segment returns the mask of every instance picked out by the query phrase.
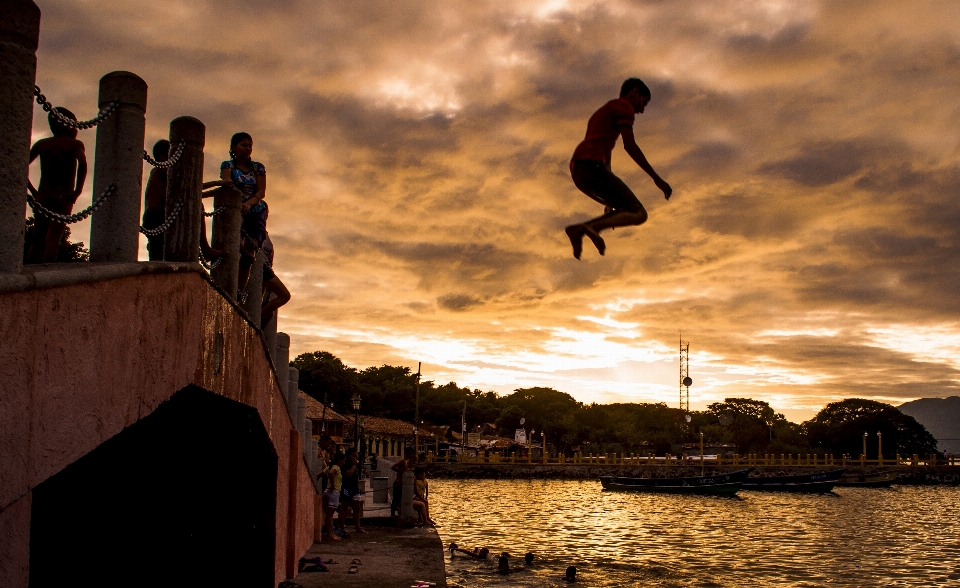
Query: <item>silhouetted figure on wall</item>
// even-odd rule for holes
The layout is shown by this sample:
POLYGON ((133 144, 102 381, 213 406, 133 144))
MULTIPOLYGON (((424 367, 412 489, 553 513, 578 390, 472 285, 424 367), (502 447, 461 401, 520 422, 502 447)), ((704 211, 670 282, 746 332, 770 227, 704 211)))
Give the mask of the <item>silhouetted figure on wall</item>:
MULTIPOLYGON (((150 172, 145 190, 145 208, 142 220, 143 228, 148 229, 154 229, 160 226, 165 221, 165 204, 167 181, 167 169, 155 167, 150 172)), ((163 247, 164 239, 162 233, 155 236, 147 236, 147 242, 148 260, 153 261, 163 261, 163 247)), ((156 142, 152 149, 154 159, 158 161, 165 161, 169 158, 170 144, 168 140, 163 139, 156 142)))
POLYGON ((239 292, 245 291, 251 268, 257 253, 263 245, 267 235, 266 228, 268 208, 265 202, 266 178, 265 167, 260 163, 252 160, 253 140, 249 134, 242 132, 233 135, 230 144, 230 159, 221 163, 221 179, 232 183, 242 194, 241 215, 241 256, 238 283, 239 292))
POLYGON ((605 214, 580 224, 571 225, 564 229, 572 244, 574 257, 580 259, 584 234, 590 238, 602 256, 605 252, 605 244, 599 233, 608 228, 639 225, 647 220, 647 213, 640 202, 627 185, 611 171, 611 154, 618 138, 622 136, 624 148, 633 159, 651 178, 667 199, 672 195, 672 188, 654 171, 635 141, 633 130, 635 115, 642 112, 652 97, 649 89, 639 78, 629 78, 622 84, 619 99, 612 100, 595 112, 590 118, 585 138, 575 149, 570 165, 573 181, 579 190, 605 207, 605 214))
MULTIPOLYGON (((39 140, 31 147, 30 162, 40 157, 41 176, 38 189, 28 180, 28 187, 39 205, 52 212, 67 215, 72 213, 73 206, 82 191, 87 172, 87 164, 84 144, 76 138, 79 131, 66 126, 51 112, 48 116, 48 122, 54 137, 39 140)), ((34 239, 28 250, 26 263, 51 263, 56 261, 66 224, 48 219, 44 214, 35 213, 35 226, 34 239)), ((55 107, 56 111, 68 118, 76 120, 75 114, 62 107, 55 107)))

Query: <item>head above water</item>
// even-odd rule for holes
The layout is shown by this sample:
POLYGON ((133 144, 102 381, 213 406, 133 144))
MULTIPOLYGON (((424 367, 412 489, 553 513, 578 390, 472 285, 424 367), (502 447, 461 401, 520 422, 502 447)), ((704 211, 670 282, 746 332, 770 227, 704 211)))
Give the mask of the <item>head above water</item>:
MULTIPOLYGON (((55 116, 53 112, 48 113, 48 123, 54 136, 59 137, 67 137, 76 138, 78 134, 78 130, 66 126, 55 116)), ((76 116, 69 110, 63 107, 55 107, 54 110, 68 119, 75 121, 77 120, 76 116)))

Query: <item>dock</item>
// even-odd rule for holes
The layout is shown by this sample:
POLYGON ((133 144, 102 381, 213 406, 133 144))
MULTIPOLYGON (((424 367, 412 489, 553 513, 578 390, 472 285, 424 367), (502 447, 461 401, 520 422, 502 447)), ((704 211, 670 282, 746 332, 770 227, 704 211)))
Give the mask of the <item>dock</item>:
POLYGON ((380 587, 405 587, 414 585, 416 581, 430 582, 441 588, 446 587, 444 553, 442 541, 436 530, 428 527, 400 528, 393 525, 393 520, 388 519, 364 519, 364 529, 368 532, 360 534, 351 532, 349 528, 350 538, 314 544, 303 558, 307 559, 320 558, 323 562, 334 561, 324 564, 328 571, 324 572, 303 571, 296 576, 295 582, 304 588, 335 586, 339 588, 380 587))

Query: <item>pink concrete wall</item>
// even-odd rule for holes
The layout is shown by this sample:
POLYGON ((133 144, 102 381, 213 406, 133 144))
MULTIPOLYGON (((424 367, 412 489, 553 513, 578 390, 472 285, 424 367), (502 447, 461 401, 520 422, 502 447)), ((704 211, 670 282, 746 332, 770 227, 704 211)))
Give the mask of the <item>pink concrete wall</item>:
MULTIPOLYGON (((289 441, 292 424, 261 338, 236 309, 197 272, 147 275, 0 295, 0 534, 0 587, 26 586, 29 551, 29 496, 34 487, 152 411, 184 386, 192 384, 256 408, 278 454, 276 580, 283 580, 285 554, 287 550, 289 441), (222 362, 218 367, 213 344, 219 332, 223 340, 222 362)), ((302 480, 297 485, 296 551, 302 555, 312 545, 313 489, 302 457, 296 467, 302 480), (310 536, 301 526, 305 520, 311 523, 310 536)))

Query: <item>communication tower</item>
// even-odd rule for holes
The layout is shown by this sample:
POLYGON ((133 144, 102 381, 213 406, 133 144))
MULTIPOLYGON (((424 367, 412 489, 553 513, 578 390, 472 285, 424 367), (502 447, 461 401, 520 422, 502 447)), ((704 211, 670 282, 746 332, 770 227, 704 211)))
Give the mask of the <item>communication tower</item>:
POLYGON ((679 399, 680 409, 685 412, 689 412, 690 408, 689 397, 689 388, 692 384, 692 379, 689 375, 689 342, 684 342, 681 336, 680 345, 680 390, 679 399))

